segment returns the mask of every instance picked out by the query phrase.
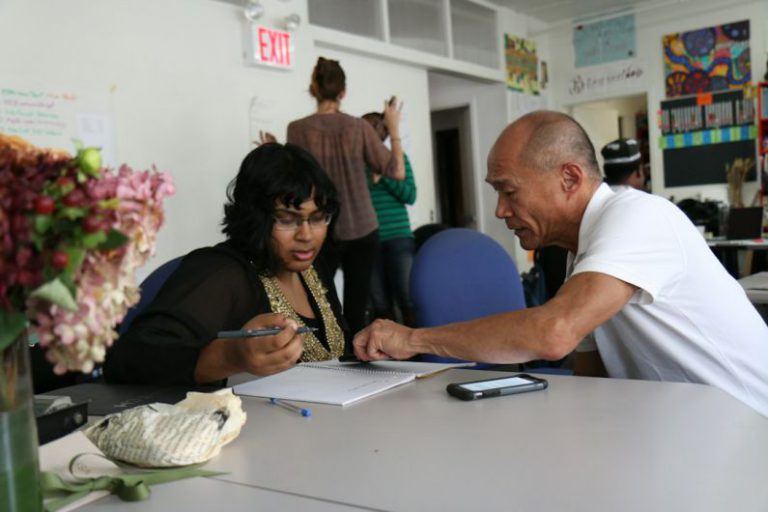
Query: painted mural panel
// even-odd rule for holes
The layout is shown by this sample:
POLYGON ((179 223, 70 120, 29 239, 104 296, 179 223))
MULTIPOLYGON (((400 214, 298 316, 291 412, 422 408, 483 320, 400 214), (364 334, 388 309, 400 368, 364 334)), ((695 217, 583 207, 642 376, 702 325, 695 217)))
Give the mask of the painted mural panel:
POLYGON ((749 42, 750 34, 750 27, 748 19, 743 21, 686 32, 666 35, 663 39, 666 95, 670 97, 707 92, 742 88, 751 82, 751 67, 749 42))
POLYGON ((505 34, 505 51, 507 78, 507 85, 509 89, 529 94, 539 95, 538 68, 538 60, 536 52, 536 45, 535 41, 530 40, 508 34, 505 34))

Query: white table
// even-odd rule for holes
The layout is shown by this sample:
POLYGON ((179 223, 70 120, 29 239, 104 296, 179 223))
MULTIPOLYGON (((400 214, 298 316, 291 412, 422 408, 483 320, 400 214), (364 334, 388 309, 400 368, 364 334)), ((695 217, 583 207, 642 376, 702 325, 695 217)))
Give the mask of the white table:
MULTIPOLYGON (((242 398, 249 418, 240 436, 205 468, 229 472, 213 479, 198 479, 153 487, 153 497, 147 502, 130 504, 132 511, 167 510, 171 501, 176 511, 211 510, 214 502, 226 511, 282 509, 328 510, 324 507, 425 511, 511 510, 576 511, 611 511, 686 510, 705 511, 768 510, 768 419, 720 390, 702 385, 554 376, 543 376, 551 382, 548 390, 465 403, 445 394, 446 383, 501 375, 496 372, 454 370, 425 380, 410 383, 346 408, 310 404, 313 417, 305 418, 256 398, 242 398), (207 486, 214 497, 205 502, 197 492, 183 492, 198 483, 207 486), (308 500, 269 507, 267 500, 308 500)), ((115 497, 92 504, 90 510, 102 510, 105 503, 118 508, 115 497)))
POLYGON ((760 272, 743 278, 738 281, 744 288, 751 302, 755 304, 768 304, 768 272, 760 272))
MULTIPOLYGON (((768 239, 759 239, 729 240, 717 238, 707 240, 708 246, 713 250, 729 273, 733 276, 738 279, 740 274, 738 252, 742 250, 763 251, 768 250, 768 239)), ((743 271, 747 273, 751 272, 751 262, 743 271)))

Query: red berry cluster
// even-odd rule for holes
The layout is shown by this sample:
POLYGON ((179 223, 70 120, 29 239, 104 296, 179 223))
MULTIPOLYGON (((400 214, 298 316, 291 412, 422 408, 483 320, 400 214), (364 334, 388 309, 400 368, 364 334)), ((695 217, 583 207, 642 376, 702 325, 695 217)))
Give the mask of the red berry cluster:
POLYGON ((68 249, 81 243, 84 236, 102 231, 108 232, 114 220, 114 211, 100 208, 97 199, 88 194, 87 181, 78 178, 77 164, 70 156, 21 145, 1 144, 0 149, 0 308, 22 311, 27 293, 65 270, 71 261, 68 249))

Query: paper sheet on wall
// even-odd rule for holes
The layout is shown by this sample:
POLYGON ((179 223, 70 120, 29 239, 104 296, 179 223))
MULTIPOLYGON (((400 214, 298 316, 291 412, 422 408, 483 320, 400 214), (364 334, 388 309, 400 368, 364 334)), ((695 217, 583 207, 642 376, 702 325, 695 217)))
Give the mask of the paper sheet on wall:
POLYGON ((260 132, 268 132, 274 135, 278 141, 283 141, 285 133, 279 133, 276 118, 277 111, 275 101, 262 96, 253 96, 250 101, 249 108, 249 141, 257 144, 260 140, 260 132))
POLYGON ((40 147, 62 148, 74 154, 75 150, 74 139, 80 139, 86 146, 90 145, 102 148, 102 160, 105 165, 112 166, 116 163, 114 136, 111 119, 108 114, 110 110, 109 93, 95 92, 85 93, 73 88, 0 82, 0 132, 21 137, 40 147))

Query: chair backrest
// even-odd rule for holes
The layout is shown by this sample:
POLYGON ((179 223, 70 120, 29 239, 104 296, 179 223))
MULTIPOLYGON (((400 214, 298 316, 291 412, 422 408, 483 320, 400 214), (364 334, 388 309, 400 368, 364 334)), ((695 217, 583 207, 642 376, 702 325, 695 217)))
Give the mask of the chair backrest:
MULTIPOLYGON (((525 308, 525 301, 521 280, 514 262, 504 248, 489 236, 474 230, 462 228, 450 228, 434 235, 427 240, 416 255, 412 269, 410 284, 411 297, 416 311, 417 325, 421 327, 437 326, 525 308)), ((425 355, 424 360, 441 361, 446 359, 425 355)))
POLYGON ((140 300, 126 314, 123 320, 117 329, 119 335, 123 335, 128 329, 134 319, 146 306, 152 302, 160 289, 171 274, 177 269, 184 256, 179 256, 164 263, 149 274, 142 282, 139 287, 140 291, 140 300))

